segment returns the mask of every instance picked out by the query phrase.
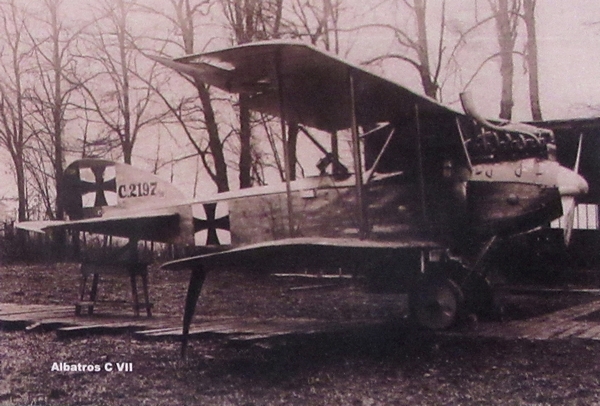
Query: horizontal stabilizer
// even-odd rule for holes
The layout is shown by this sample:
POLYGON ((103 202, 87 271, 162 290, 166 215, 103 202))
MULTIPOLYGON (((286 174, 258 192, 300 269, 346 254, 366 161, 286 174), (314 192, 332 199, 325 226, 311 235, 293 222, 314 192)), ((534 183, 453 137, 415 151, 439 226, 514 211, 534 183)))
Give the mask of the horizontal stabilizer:
POLYGON ((60 197, 64 205, 67 219, 62 221, 42 221, 17 223, 18 228, 34 232, 41 233, 49 230, 64 229, 102 234, 144 240, 192 245, 194 237, 193 222, 191 205, 187 203, 184 195, 176 187, 153 174, 122 163, 99 159, 82 159, 73 162, 65 170, 63 176, 63 191, 60 197))
POLYGON ((164 242, 171 242, 176 241, 180 238, 179 233, 179 228, 180 216, 174 208, 166 208, 161 210, 157 210, 145 213, 125 213, 121 216, 106 218, 96 218, 68 221, 46 221, 24 222, 17 223, 16 227, 24 230, 39 233, 44 233, 49 231, 62 229, 102 234, 117 236, 127 238, 131 238, 164 242))
POLYGON ((67 222, 63 221, 26 221, 24 222, 19 222, 15 223, 15 227, 27 231, 44 234, 46 230, 63 226, 67 222))

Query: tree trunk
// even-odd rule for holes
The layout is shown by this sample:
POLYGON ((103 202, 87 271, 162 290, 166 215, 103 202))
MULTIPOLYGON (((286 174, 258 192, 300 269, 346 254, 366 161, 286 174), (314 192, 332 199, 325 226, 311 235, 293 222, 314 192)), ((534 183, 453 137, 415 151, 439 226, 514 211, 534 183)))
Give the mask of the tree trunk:
POLYGON ((126 141, 122 141, 121 148, 122 146, 123 160, 125 164, 131 165, 132 161, 132 157, 133 145, 132 143, 126 141))
POLYGON ((536 121, 540 121, 543 119, 541 109, 539 94, 539 77, 537 44, 535 20, 535 14, 536 0, 523 0, 524 14, 524 19, 527 31, 526 58, 528 69, 529 90, 530 104, 532 119, 536 121))
MULTIPOLYGON (((52 68, 54 76, 54 93, 52 96, 52 110, 53 132, 52 137, 54 145, 54 171, 56 192, 55 213, 56 220, 64 220, 63 190, 62 186, 63 168, 63 159, 62 130, 63 126, 62 81, 62 68, 60 36, 60 26, 58 18, 58 3, 48 4, 51 20, 53 53, 52 60, 52 68)), ((65 249, 67 242, 67 231, 63 229, 56 229, 53 234, 54 251, 57 259, 61 260, 65 260, 65 249)))
POLYGON ((287 148, 289 163, 290 172, 289 176, 291 181, 296 180, 297 176, 296 172, 297 160, 297 141, 298 137, 299 127, 298 123, 291 120, 288 124, 288 131, 287 135, 288 148, 287 148))
POLYGON ((202 106, 202 108, 209 139, 209 147, 211 151, 215 167, 215 182, 219 193, 220 192, 224 192, 229 190, 227 171, 227 167, 223 150, 223 146, 219 137, 219 133, 211 98, 209 91, 204 83, 197 81, 196 80, 195 85, 197 89, 202 106))
POLYGON ((437 98, 438 86, 432 79, 431 67, 430 66, 427 33, 426 8, 426 0, 414 0, 414 8, 417 26, 417 43, 416 50, 419 62, 419 69, 418 69, 424 91, 426 95, 432 98, 437 98))
POLYGON ((27 203, 26 184, 24 164, 23 153, 21 150, 17 155, 13 157, 13 162, 15 169, 18 197, 18 222, 28 221, 27 210, 27 203))
POLYGON ((240 188, 247 188, 252 186, 251 172, 252 168, 251 141, 250 110, 248 104, 249 100, 248 95, 240 94, 239 99, 239 111, 240 131, 239 135, 240 139, 239 175, 240 188))
MULTIPOLYGON (((204 82, 194 79, 194 85, 198 93, 208 136, 208 147, 214 163, 214 177, 210 168, 206 168, 215 184, 219 193, 229 191, 227 168, 222 145, 219 135, 219 131, 209 89, 204 82)), ((170 0, 175 11, 177 26, 180 30, 185 54, 190 55, 195 52, 194 45, 194 37, 195 33, 194 20, 194 9, 190 4, 189 0, 170 0)))
POLYGON ((514 27, 511 23, 514 18, 509 13, 508 4, 508 0, 498 0, 498 6, 495 11, 495 15, 500 53, 501 92, 500 113, 499 117, 502 119, 510 120, 512 116, 512 109, 514 104, 513 95, 513 82, 514 68, 513 55, 515 39, 514 27))
POLYGON ((119 58, 121 66, 122 104, 123 124, 122 135, 121 139, 125 163, 131 165, 132 153, 134 145, 131 123, 132 116, 130 106, 130 96, 129 73, 126 37, 127 33, 127 14, 123 0, 119 0, 119 6, 121 10, 119 17, 117 32, 119 51, 119 58))
MULTIPOLYGON (((14 165, 18 196, 18 212, 17 214, 19 222, 28 221, 28 216, 27 212, 28 208, 25 172, 25 166, 23 152, 22 148, 18 148, 15 154, 11 154, 14 165)), ((22 258, 26 252, 27 232, 19 228, 15 228, 15 250, 16 248, 15 256, 18 258, 22 258)))

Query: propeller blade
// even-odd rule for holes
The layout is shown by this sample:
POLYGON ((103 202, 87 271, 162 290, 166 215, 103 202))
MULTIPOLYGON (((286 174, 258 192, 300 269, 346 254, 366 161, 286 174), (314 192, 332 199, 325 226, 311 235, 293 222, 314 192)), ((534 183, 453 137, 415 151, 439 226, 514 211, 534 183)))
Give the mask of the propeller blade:
POLYGON ((564 226, 564 231, 563 229, 565 245, 568 247, 571 242, 571 238, 573 234, 573 228, 575 225, 575 209, 577 206, 577 197, 579 197, 583 194, 587 193, 587 185, 578 173, 581 160, 581 146, 583 142, 583 134, 580 134, 577 146, 577 155, 575 159, 575 164, 569 177, 564 175, 568 173, 565 171, 559 181, 563 187, 558 189, 561 191, 561 200, 563 212, 564 226))
POLYGON ((571 240, 574 222, 576 203, 574 196, 563 196, 561 199, 563 210, 565 222, 563 233, 565 245, 569 246, 571 240))
POLYGON ((573 170, 575 171, 573 172, 579 173, 580 160, 581 156, 582 148, 582 142, 583 134, 580 134, 579 140, 578 142, 578 146, 575 164, 573 170))

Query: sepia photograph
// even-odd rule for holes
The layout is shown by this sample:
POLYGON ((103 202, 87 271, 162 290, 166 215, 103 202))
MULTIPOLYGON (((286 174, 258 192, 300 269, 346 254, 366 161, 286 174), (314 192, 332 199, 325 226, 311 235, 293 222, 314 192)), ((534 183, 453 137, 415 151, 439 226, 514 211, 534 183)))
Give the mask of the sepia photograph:
POLYGON ((600 405, 600 159, 600 4, 595 1, 479 0, 0 0, 0 406, 235 405, 600 405))

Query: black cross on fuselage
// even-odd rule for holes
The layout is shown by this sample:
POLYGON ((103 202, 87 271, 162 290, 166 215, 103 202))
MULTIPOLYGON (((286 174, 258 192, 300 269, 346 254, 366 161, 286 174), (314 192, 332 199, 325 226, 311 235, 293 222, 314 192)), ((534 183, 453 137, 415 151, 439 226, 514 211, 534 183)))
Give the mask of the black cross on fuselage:
POLYGON ((206 215, 206 219, 193 218, 194 226, 194 232, 205 230, 207 230, 207 238, 206 245, 220 245, 217 233, 217 229, 221 229, 229 231, 230 227, 229 215, 216 219, 216 203, 203 204, 206 215))
POLYGON ((87 193, 96 192, 94 207, 100 207, 108 205, 105 194, 106 191, 116 192, 116 179, 111 179, 108 181, 104 181, 104 173, 107 166, 91 166, 90 168, 94 176, 95 182, 91 183, 83 180, 80 181, 81 194, 82 196, 87 193))

